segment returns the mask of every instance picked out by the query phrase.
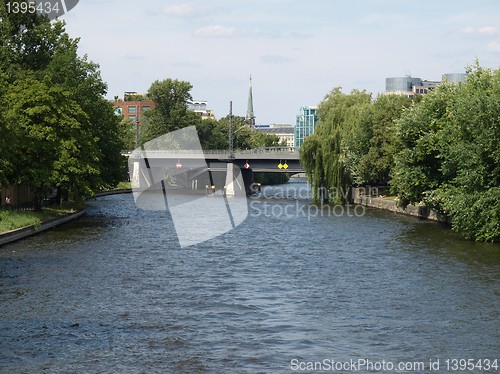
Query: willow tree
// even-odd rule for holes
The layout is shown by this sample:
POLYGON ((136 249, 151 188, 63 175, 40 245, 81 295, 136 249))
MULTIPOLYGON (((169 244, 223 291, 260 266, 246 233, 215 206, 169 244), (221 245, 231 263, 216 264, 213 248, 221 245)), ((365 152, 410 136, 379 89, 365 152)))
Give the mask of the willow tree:
POLYGON ((358 119, 363 110, 370 105, 371 95, 365 91, 352 90, 348 95, 342 93, 340 87, 336 87, 328 94, 320 104, 318 110, 319 122, 315 129, 315 133, 302 144, 300 151, 300 158, 312 187, 312 194, 315 201, 322 199, 332 202, 345 202, 347 195, 347 187, 352 179, 345 162, 351 152, 352 139, 356 136, 358 119))

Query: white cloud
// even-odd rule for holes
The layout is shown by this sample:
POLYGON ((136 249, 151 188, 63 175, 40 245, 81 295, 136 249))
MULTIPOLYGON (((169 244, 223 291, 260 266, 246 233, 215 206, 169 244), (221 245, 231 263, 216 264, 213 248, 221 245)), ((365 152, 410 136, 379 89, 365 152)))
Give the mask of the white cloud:
POLYGON ((459 30, 459 33, 468 34, 472 34, 476 33, 476 30, 472 27, 470 26, 459 30))
POLYGON ((214 12, 214 6, 209 4, 202 4, 184 3, 186 4, 171 5, 163 7, 162 12, 168 16, 188 18, 203 17, 208 15, 214 12))
POLYGON ((479 33, 484 34, 492 35, 496 33, 497 29, 498 28, 494 27, 488 26, 490 27, 483 27, 478 30, 479 33))
POLYGON ((487 45, 487 49, 494 52, 500 52, 500 43, 496 42, 497 41, 492 41, 487 45))
POLYGON ((492 26, 482 27, 476 30, 476 29, 470 26, 466 27, 461 29, 460 28, 459 33, 465 34, 476 35, 492 35, 496 33, 497 32, 497 28, 492 26))

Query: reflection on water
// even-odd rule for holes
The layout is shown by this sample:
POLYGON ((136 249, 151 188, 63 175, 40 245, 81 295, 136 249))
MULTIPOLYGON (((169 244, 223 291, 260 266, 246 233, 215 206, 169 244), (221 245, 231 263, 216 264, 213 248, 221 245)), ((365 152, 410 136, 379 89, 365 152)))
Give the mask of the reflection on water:
MULTIPOLYGON (((500 247, 496 244, 466 242, 457 234, 438 224, 374 209, 367 209, 363 216, 353 216, 249 215, 242 224, 224 235, 188 248, 180 248, 169 212, 138 210, 131 195, 115 195, 90 201, 86 216, 78 221, 26 240, 0 247, 0 372, 25 373, 95 372, 102 373, 287 373, 292 372, 291 360, 308 361, 364 359, 395 362, 441 360, 441 369, 445 371, 443 360, 451 358, 500 359, 500 247)), ((268 195, 252 201, 266 202, 278 212, 297 202, 288 198, 272 199, 268 195)), ((300 199, 299 204, 310 205, 306 199, 300 199)))

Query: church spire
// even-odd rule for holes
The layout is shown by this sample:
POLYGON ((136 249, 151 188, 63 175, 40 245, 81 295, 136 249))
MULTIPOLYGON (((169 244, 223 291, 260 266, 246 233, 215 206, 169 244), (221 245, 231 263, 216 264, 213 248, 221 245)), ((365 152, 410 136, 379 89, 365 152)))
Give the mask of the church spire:
POLYGON ((250 74, 250 83, 248 100, 248 104, 246 118, 247 121, 252 128, 255 126, 255 117, 253 109, 253 105, 252 86, 252 79, 250 74))

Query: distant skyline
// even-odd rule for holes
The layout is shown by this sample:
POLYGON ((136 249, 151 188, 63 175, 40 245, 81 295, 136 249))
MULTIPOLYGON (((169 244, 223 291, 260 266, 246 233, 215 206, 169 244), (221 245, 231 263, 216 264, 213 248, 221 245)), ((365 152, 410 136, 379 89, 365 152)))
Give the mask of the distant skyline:
POLYGON ((152 0, 141 2, 126 0, 83 0, 62 18, 67 22, 66 30, 72 38, 81 37, 79 52, 100 65, 103 80, 108 83, 108 99, 122 95, 127 90, 145 94, 153 81, 169 78, 190 81, 193 99, 207 101, 217 118, 227 116, 231 100, 234 115, 245 116, 247 108, 249 77, 252 76, 254 112, 257 124, 287 123, 294 124, 301 105, 317 106, 328 92, 339 85, 346 94, 353 89, 366 90, 375 96, 385 90, 385 78, 409 75, 429 80, 441 80, 441 74, 464 72, 467 64, 472 64, 476 57, 482 66, 498 69, 500 64, 500 2, 495 0, 453 1, 355 0, 351 1, 323 0, 218 0, 168 1, 152 0))

